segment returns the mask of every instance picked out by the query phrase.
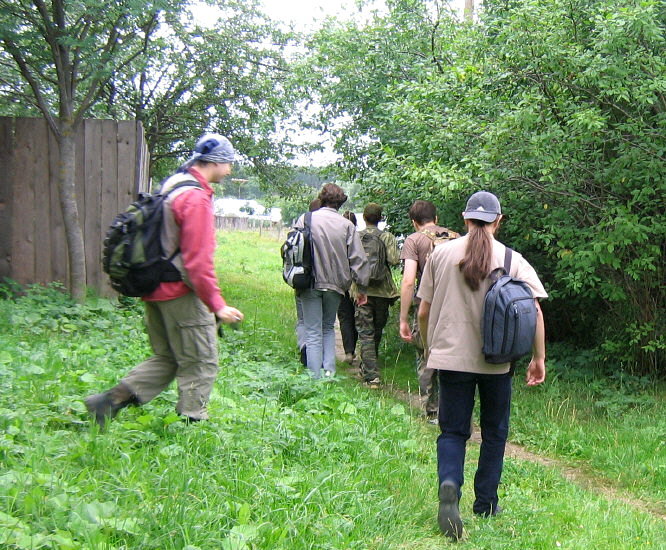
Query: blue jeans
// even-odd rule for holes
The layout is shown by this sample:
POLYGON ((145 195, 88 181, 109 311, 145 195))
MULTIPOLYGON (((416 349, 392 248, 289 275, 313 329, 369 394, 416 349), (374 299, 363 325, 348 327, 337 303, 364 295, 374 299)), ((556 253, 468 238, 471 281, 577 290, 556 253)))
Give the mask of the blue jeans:
POLYGON ((334 325, 341 295, 334 291, 327 291, 312 289, 307 289, 300 293, 301 304, 303 313, 303 320, 308 368, 311 370, 314 378, 320 378, 322 369, 335 373, 336 350, 334 325))
POLYGON ((480 403, 480 419, 482 440, 477 469, 474 480, 475 501, 472 510, 478 514, 490 514, 497 508, 498 498, 497 491, 502 471, 505 446, 508 435, 512 386, 512 374, 487 375, 439 370, 438 374, 439 380, 439 424, 441 433, 437 440, 438 476, 440 485, 444 480, 454 481, 460 489, 464 482, 464 467, 466 443, 470 436, 470 424, 474 403, 475 391, 478 386, 480 403))

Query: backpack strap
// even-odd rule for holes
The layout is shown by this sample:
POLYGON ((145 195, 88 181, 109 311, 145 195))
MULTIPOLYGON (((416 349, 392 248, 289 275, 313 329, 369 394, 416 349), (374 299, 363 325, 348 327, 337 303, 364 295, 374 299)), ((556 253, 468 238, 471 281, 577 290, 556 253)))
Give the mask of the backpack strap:
POLYGON ((312 237, 311 225, 312 219, 312 211, 307 211, 304 215, 304 219, 303 221, 305 230, 309 241, 310 255, 311 266, 312 274, 312 280, 311 287, 314 288, 315 278, 315 263, 314 244, 314 240, 312 237))
MULTIPOLYGON (((196 188, 203 189, 201 185, 195 180, 187 180, 179 183, 171 187, 162 195, 164 200, 174 191, 180 188, 186 187, 188 186, 196 188)), ((176 282, 182 280, 179 271, 174 266, 174 271, 169 270, 164 272, 162 282, 176 282), (180 276, 181 278, 175 278, 180 276)), ((180 248, 179 245, 167 259, 170 263, 180 252, 180 248)))
POLYGON ((512 249, 510 248, 505 246, 504 270, 504 271, 506 275, 510 275, 510 271, 512 256, 512 249))
POLYGON ((505 247, 505 251, 504 262, 503 267, 499 267, 491 271, 488 276, 493 284, 503 275, 509 275, 510 271, 512 256, 512 249, 506 246, 505 247))

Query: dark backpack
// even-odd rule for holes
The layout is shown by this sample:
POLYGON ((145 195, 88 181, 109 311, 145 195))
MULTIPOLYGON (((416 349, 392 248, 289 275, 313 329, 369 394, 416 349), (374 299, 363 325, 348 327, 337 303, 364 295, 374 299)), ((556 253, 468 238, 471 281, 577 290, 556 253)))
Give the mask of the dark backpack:
POLYGON ((387 254, 386 247, 380 236, 380 232, 364 230, 359 232, 362 244, 368 259, 370 271, 369 285, 376 285, 384 281, 389 270, 387 262, 387 254))
POLYGON ((288 285, 297 290, 303 290, 314 287, 315 278, 314 267, 314 250, 311 232, 311 222, 312 212, 307 212, 304 216, 304 228, 293 228, 287 235, 287 237, 281 248, 281 253, 283 261, 283 279, 288 285))
POLYGON ((140 193, 137 200, 130 205, 126 211, 117 215, 108 229, 103 245, 103 271, 109 275, 112 288, 123 295, 137 297, 144 296, 154 291, 161 282, 173 282, 182 280, 181 274, 172 263, 173 258, 180 252, 179 248, 168 258, 164 257, 161 242, 161 232, 163 217, 163 203, 170 193, 181 187, 187 186, 202 188, 196 181, 186 181, 175 185, 163 194, 140 193))
POLYGON ((524 282, 509 276, 511 263, 512 250, 506 246, 504 266, 493 271, 490 276, 493 282, 485 297, 482 321, 483 352, 487 363, 500 364, 514 361, 531 352, 535 335, 537 323, 537 311, 532 292, 529 286, 524 282))

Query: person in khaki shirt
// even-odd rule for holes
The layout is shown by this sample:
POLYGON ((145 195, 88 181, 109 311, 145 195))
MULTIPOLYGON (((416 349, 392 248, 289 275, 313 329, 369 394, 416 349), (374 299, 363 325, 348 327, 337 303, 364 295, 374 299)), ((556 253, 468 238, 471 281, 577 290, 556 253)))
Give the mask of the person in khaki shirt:
POLYGON ((403 340, 414 345, 416 354, 416 367, 421 405, 430 422, 436 422, 438 406, 438 393, 437 378, 433 369, 427 367, 421 343, 416 314, 419 302, 415 292, 418 287, 426 262, 432 252, 435 239, 449 239, 459 237, 458 233, 444 227, 439 227, 436 208, 432 202, 424 200, 416 200, 409 209, 409 216, 415 231, 406 238, 399 257, 404 263, 400 294, 400 335, 403 340), (413 309, 413 319, 410 326, 410 313, 413 309))
MULTIPOLYGON (((479 393, 482 443, 474 483, 475 500, 473 506, 474 514, 492 517, 500 512, 497 489, 501 478, 505 445, 508 436, 512 377, 509 363, 497 365, 487 363, 482 352, 481 321, 484 297, 491 283, 488 275, 495 269, 503 266, 505 246, 494 238, 502 218, 500 203, 495 195, 481 190, 470 197, 463 215, 468 232, 464 237, 437 246, 425 267, 418 294, 421 300, 418 315, 428 367, 437 369, 440 391, 438 419, 441 433, 437 440, 439 491, 438 523, 443 533, 456 541, 462 534, 462 523, 458 505, 461 493, 466 443, 470 436, 470 425, 476 388, 479 393)), ((532 387, 545 381, 545 327, 538 299, 548 297, 533 267, 518 253, 514 252, 509 275, 527 283, 534 295, 538 316, 532 358, 527 369, 527 384, 532 387)))

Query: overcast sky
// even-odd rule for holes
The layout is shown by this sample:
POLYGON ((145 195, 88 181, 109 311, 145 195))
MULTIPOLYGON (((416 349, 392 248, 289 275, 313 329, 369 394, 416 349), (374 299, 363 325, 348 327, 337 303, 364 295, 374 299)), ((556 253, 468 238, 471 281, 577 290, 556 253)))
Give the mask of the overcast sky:
MULTIPOLYGON (((273 20, 279 20, 289 23, 293 22, 298 30, 312 30, 316 23, 328 16, 339 16, 343 17, 357 11, 354 0, 262 0, 266 12, 273 20)), ((458 13, 462 15, 464 0, 450 0, 450 4, 458 13)))

